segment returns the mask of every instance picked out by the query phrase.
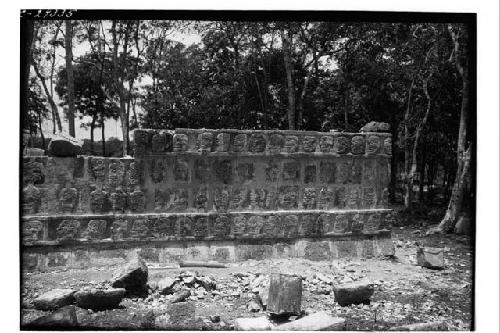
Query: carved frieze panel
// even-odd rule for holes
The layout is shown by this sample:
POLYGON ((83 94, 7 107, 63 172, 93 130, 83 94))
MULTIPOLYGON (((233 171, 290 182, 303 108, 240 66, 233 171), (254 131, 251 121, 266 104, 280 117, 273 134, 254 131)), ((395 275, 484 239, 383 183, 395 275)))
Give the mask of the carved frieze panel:
POLYGON ((123 163, 119 160, 114 159, 116 160, 110 160, 109 163, 109 168, 108 183, 112 186, 118 186, 123 184, 123 182, 125 171, 125 167, 123 163))
POLYGON ((214 141, 214 134, 211 132, 203 132, 198 135, 197 142, 197 147, 199 152, 206 153, 210 152, 212 150, 212 146, 214 141))
POLYGON ((59 199, 60 211, 63 213, 73 213, 75 210, 77 203, 78 197, 78 193, 77 189, 68 187, 61 189, 59 199))
POLYGON ((314 152, 316 151, 317 139, 315 136, 304 136, 302 142, 302 150, 305 152, 309 153, 314 152))
POLYGON ((183 159, 176 159, 174 163, 174 168, 173 172, 174 176, 174 180, 178 182, 185 182, 189 181, 189 166, 187 161, 183 159))
POLYGON ((178 133, 173 135, 173 143, 172 150, 175 152, 184 152, 188 150, 188 136, 185 134, 180 134, 178 133))
POLYGON ((336 176, 335 165, 333 162, 320 161, 319 176, 319 181, 322 183, 331 184, 335 183, 336 176))
POLYGON ((284 181, 298 181, 300 178, 300 163, 296 161, 291 161, 293 162, 284 162, 283 165, 283 170, 282 177, 284 181))
POLYGON ((298 208, 299 189, 298 186, 281 186, 279 189, 279 208, 284 209, 294 209, 298 208))
POLYGON ((264 134, 256 133, 250 135, 248 147, 249 152, 256 153, 261 153, 265 151, 266 149, 266 138, 264 134))
POLYGON ((280 134, 271 134, 269 138, 269 142, 268 151, 271 153, 277 153, 281 152, 285 142, 284 136, 280 134))
POLYGON ((288 134, 285 138, 285 142, 284 144, 283 151, 286 153, 294 153, 298 151, 299 145, 299 140, 297 136, 289 135, 288 134))
POLYGON ((331 152, 333 148, 334 143, 333 136, 322 136, 320 139, 319 144, 319 148, 320 152, 327 153, 331 152))
POLYGON ((107 192, 102 190, 103 189, 96 189, 90 193, 90 207, 92 212, 97 213, 106 213, 109 209, 108 198, 109 200, 108 194, 107 192))
POLYGON ((240 134, 236 134, 233 139, 233 143, 232 150, 235 152, 246 152, 247 150, 247 135, 242 133, 240 134))

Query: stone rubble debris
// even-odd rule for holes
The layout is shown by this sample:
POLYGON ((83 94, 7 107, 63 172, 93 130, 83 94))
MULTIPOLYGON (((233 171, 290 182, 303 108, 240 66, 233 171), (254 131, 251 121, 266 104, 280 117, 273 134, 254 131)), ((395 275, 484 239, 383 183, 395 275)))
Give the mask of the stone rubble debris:
POLYGON ((448 327, 444 321, 436 321, 438 322, 433 322, 417 323, 393 327, 389 330, 394 331, 448 331, 448 327))

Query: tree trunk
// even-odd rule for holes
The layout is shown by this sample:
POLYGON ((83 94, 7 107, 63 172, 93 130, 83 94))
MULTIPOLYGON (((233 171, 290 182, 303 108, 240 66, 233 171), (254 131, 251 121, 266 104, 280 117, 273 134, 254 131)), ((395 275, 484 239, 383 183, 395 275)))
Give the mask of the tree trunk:
POLYGON ((405 180, 405 189, 404 202, 405 208, 410 208, 412 202, 413 196, 413 187, 412 178, 410 178, 410 147, 408 143, 409 137, 409 130, 408 126, 411 108, 411 103, 412 95, 414 84, 414 78, 410 85, 408 96, 407 107, 404 118, 404 130, 405 136, 404 140, 405 158, 404 162, 405 180))
MULTIPOLYGON (((408 183, 411 184, 411 188, 410 192, 413 193, 413 184, 416 176, 418 159, 417 152, 421 134, 427 122, 430 113, 431 107, 431 100, 430 96, 428 92, 428 82, 432 75, 432 72, 427 78, 423 80, 423 90, 426 96, 427 102, 426 111, 424 116, 421 122, 417 127, 414 141, 412 151, 412 160, 409 174, 408 175, 408 183)), ((411 206, 411 200, 408 207, 406 204, 406 199, 405 202, 405 207, 407 208, 411 206)), ((407 130, 407 126, 405 123, 405 131, 407 130)), ((410 200, 412 199, 411 193, 409 196, 410 200)), ((421 191, 423 194, 423 189, 421 191)), ((405 117, 406 120, 406 114, 405 117)))
POLYGON ((290 42, 286 34, 285 30, 282 30, 281 33, 282 34, 283 46, 284 62, 286 74, 287 81, 288 95, 288 130, 296 130, 295 107, 295 86, 293 81, 292 72, 293 71, 290 50, 290 42))
POLYGON ((74 98, 74 83, 72 61, 73 56, 72 51, 72 38, 73 34, 72 27, 72 21, 68 19, 65 23, 65 38, 66 60, 66 67, 68 86, 68 112, 69 134, 71 137, 75 137, 75 121, 74 98))
MULTIPOLYGON (((463 209, 463 199, 466 186, 466 181, 470 166, 471 145, 465 151, 466 142, 467 122, 470 93, 470 87, 468 66, 467 59, 462 65, 461 57, 459 37, 449 25, 449 30, 454 44, 455 56, 455 62, 457 69, 462 78, 462 99, 460 115, 460 121, 457 145, 457 168, 455 180, 447 210, 443 219, 434 231, 439 232, 444 232, 448 233, 453 231, 463 209)), ((462 51, 468 57, 467 47, 465 44, 462 51)))
POLYGON ((42 128, 42 118, 41 113, 38 113, 38 122, 40 134, 42 140, 43 150, 45 151, 47 150, 46 145, 45 139, 42 128))
POLYGON ((59 115, 58 109, 56 104, 54 101, 52 96, 49 91, 44 78, 39 70, 38 66, 34 61, 33 63, 33 67, 37 76, 39 79, 41 83, 48 101, 49 105, 51 109, 52 116, 55 120, 57 124, 57 128, 59 133, 63 132, 62 131, 62 124, 59 115))
POLYGON ((93 155, 95 150, 94 149, 94 142, 95 144, 94 133, 95 125, 97 117, 95 114, 92 118, 92 121, 90 125, 90 137, 91 145, 90 149, 91 151, 91 155, 93 155))
POLYGON ((113 21, 112 26, 113 51, 112 55, 113 65, 113 79, 116 91, 119 97, 119 114, 121 123, 122 135, 123 148, 122 152, 123 156, 128 155, 128 120, 126 116, 126 103, 124 89, 123 85, 125 73, 127 49, 128 45, 129 29, 129 23, 127 23, 123 40, 123 49, 120 58, 120 63, 118 57, 118 43, 116 27, 116 21, 113 21))
POLYGON ((105 139, 105 120, 104 115, 102 115, 101 120, 101 126, 102 144, 102 156, 104 157, 106 156, 105 139))

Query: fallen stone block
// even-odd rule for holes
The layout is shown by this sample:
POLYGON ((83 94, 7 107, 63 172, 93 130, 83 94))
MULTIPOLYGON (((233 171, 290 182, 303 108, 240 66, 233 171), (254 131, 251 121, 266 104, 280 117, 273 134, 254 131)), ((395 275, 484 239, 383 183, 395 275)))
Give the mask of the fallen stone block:
POLYGON ((162 314, 158 315, 155 319, 155 328, 160 329, 178 330, 197 329, 199 325, 196 319, 196 315, 195 308, 194 304, 186 302, 170 304, 162 314))
POLYGON ((111 280, 112 282, 111 286, 115 288, 124 288, 129 295, 136 295, 141 296, 148 293, 147 292, 148 269, 145 263, 141 258, 137 257, 127 264, 126 266, 115 271, 111 280))
POLYGON ((122 300, 125 294, 126 290, 122 288, 117 288, 115 289, 107 289, 103 290, 97 289, 92 289, 88 291, 80 291, 75 293, 75 297, 77 306, 85 309, 89 309, 97 311, 101 310, 117 308, 122 300))
POLYGON ((173 303, 184 302, 187 298, 191 296, 191 294, 190 290, 184 289, 186 290, 182 290, 174 294, 172 300, 169 302, 173 303))
POLYGON ((436 321, 438 322, 433 322, 417 323, 399 326, 390 328, 391 331, 448 331, 448 327, 444 321, 436 321))
POLYGON ((270 279, 269 292, 267 303, 267 311, 275 315, 287 315, 300 314, 301 310, 302 286, 302 277, 283 274, 272 274, 270 279))
POLYGON ((347 306, 353 304, 369 304, 371 296, 373 295, 374 291, 373 284, 366 282, 353 282, 333 287, 335 300, 339 305, 343 306, 347 306))
POLYGON ((390 126, 388 123, 382 122, 371 121, 365 125, 360 129, 360 132, 389 132, 390 128, 390 126))
POLYGON ((165 277, 158 282, 158 287, 160 294, 164 295, 168 295, 173 293, 173 289, 177 281, 174 279, 169 277, 165 277))
POLYGON ((209 277, 205 276, 200 276, 202 277, 197 276, 196 278, 195 276, 195 281, 203 287, 206 291, 215 290, 216 288, 216 284, 214 280, 209 277))
POLYGON ((417 250, 417 265, 420 266, 432 269, 444 269, 444 248, 418 247, 417 250))
POLYGON ((259 317, 255 318, 237 318, 234 323, 234 330, 239 331, 262 331, 271 330, 273 326, 272 322, 266 317, 259 317))
POLYGON ((327 331, 343 330, 345 327, 345 319, 337 317, 334 317, 325 312, 319 312, 314 314, 304 317, 294 321, 273 327, 272 330, 283 331, 320 331, 329 330, 327 331))
POLYGON ((36 319, 28 324, 23 328, 32 330, 39 329, 70 329, 78 326, 78 322, 76 313, 74 305, 68 305, 50 314, 36 319))
POLYGON ((48 148, 48 151, 51 156, 64 157, 75 157, 79 154, 81 154, 82 147, 76 141, 74 142, 69 139, 65 138, 55 138, 50 141, 48 148))
POLYGON ((33 300, 34 307, 39 310, 45 310, 43 311, 51 310, 55 310, 62 307, 73 304, 75 301, 74 295, 75 291, 71 289, 53 289, 43 294, 37 298, 33 300))
POLYGON ((23 150, 23 155, 26 156, 44 156, 45 154, 43 149, 37 148, 25 148, 24 152, 23 150))

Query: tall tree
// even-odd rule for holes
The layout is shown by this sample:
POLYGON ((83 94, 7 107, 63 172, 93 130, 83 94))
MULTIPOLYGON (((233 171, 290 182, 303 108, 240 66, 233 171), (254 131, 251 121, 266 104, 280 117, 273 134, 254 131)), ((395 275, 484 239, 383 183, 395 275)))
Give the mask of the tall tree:
POLYGON ((465 195, 466 185, 466 181, 470 170, 471 156, 471 145, 466 146, 467 136, 467 123, 470 101, 470 87, 469 60, 470 54, 468 48, 468 31, 466 25, 460 25, 456 26, 449 24, 448 28, 453 44, 453 56, 457 71, 462 79, 462 98, 460 112, 460 121, 457 144, 457 170, 451 196, 448 205, 445 215, 436 229, 431 231, 444 232, 452 232, 463 211, 463 200, 465 195))
POLYGON ((68 97, 67 101, 68 105, 68 115, 67 113, 69 128, 69 133, 71 137, 75 137, 75 116, 74 93, 74 89, 73 66, 72 62, 73 60, 72 45, 73 35, 73 28, 71 20, 65 20, 65 40, 66 62, 66 68, 68 88, 68 97))
POLYGON ((32 54, 32 65, 36 75, 40 82, 44 91, 46 98, 46 100, 50 107, 52 115, 53 133, 62 132, 62 125, 57 105, 54 100, 54 92, 53 87, 54 77, 54 73, 56 65, 56 56, 57 48, 64 44, 58 37, 61 30, 62 21, 55 21, 36 21, 35 28, 35 43, 32 54))

